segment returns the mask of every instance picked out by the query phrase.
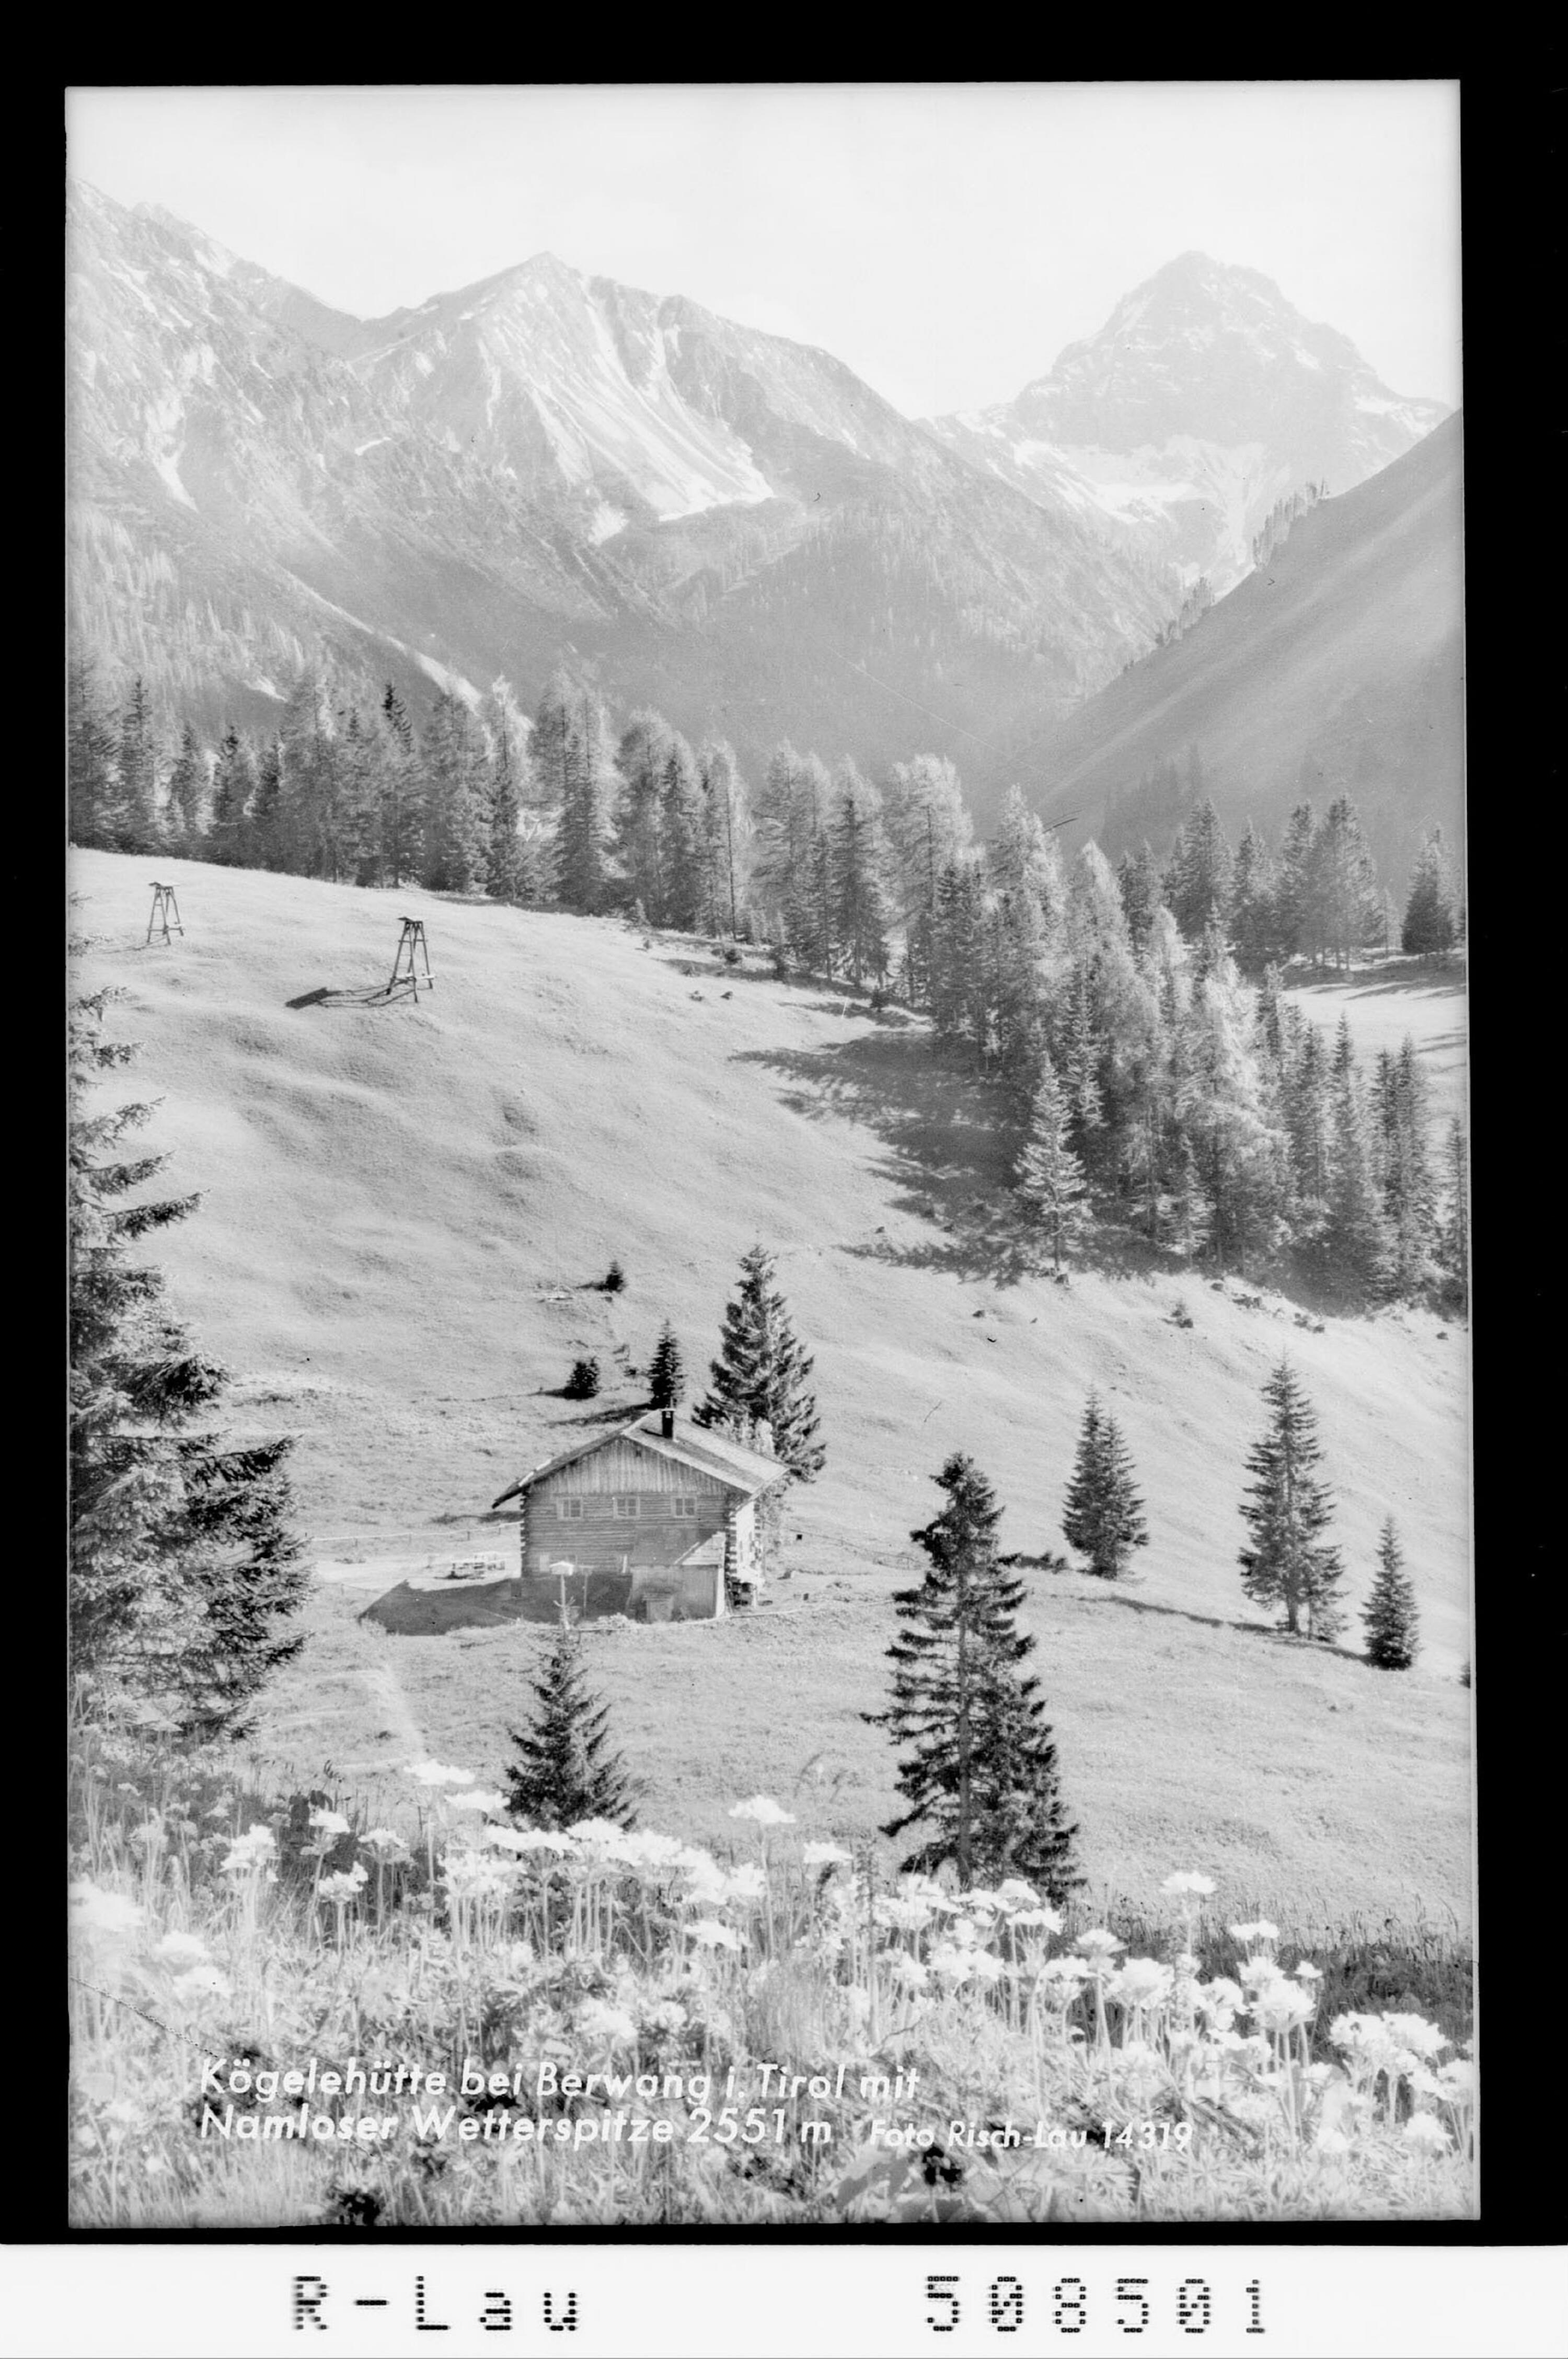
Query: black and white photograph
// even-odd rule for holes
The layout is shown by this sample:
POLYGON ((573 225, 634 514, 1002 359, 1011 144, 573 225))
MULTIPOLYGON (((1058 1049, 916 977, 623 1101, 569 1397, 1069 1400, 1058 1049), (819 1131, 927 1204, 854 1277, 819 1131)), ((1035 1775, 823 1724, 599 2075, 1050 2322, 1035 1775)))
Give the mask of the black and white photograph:
MULTIPOLYGON (((1452 81, 78 86, 65 96, 70 1310, 70 2228, 91 2234, 803 2233, 817 2241, 1013 2232, 1396 2229, 1477 2218, 1460 154, 1455 82, 1452 81)), ((1116 2278, 994 2281, 991 2328, 1110 2333, 1116 2278)), ((1159 2333, 1262 2332, 1260 2281, 1239 2251, 1221 2285, 1160 2294, 1159 2333)), ((907 2349, 958 2326, 958 2296, 935 2277, 907 2349)), ((326 2325, 327 2277, 297 2280, 295 2327, 326 2325)))

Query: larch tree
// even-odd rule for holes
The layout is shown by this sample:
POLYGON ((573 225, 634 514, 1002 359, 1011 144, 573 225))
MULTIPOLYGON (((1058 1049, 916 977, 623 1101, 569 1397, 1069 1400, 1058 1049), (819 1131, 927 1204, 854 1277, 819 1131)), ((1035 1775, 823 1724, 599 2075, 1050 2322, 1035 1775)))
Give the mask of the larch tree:
POLYGON ((928 1559, 921 1586, 895 1593, 893 1603, 902 1626, 887 1651, 892 1670, 888 1707, 862 1717, 886 1732, 902 1755, 895 1777, 907 1808, 881 1829, 891 1840, 918 1828, 925 1837, 903 1862, 907 1870, 931 1872, 950 1864, 961 1890, 1014 1876, 1026 1880, 1051 1901, 1064 1901, 1082 1882, 1072 1854, 1076 1827, 1065 1815, 1053 1733, 1045 1724, 1039 1682, 1022 1669, 1036 1642, 1018 1631, 1016 1617, 1025 1596, 1022 1581, 999 1560, 995 1530, 1001 1514, 989 1484, 969 1457, 955 1453, 937 1478, 947 1503, 931 1524, 911 1535, 928 1559))
POLYGON ((1379 1668, 1404 1670, 1411 1667, 1419 1648, 1419 1615, 1413 1586, 1408 1575, 1397 1527, 1391 1515, 1386 1517, 1379 1536, 1377 1574, 1361 1616, 1366 1633, 1366 1660, 1379 1668))
POLYGON ((529 1727, 510 1733, 517 1756, 508 1767, 507 1808, 515 1825, 557 1832, 588 1819, 600 1819, 627 1830, 634 1824, 637 1787, 611 1739, 609 1706, 588 1688, 584 1672, 580 1628, 565 1614, 533 1685, 535 1702, 529 1727))
POLYGON ((129 1060, 132 1045, 103 1038, 107 991, 79 997, 70 1007, 69 1155, 70 1521, 68 1623, 72 1676, 88 1712, 100 1718, 128 1709, 187 1740, 245 1734, 259 1688, 303 1643, 283 1626, 302 1603, 308 1581, 288 1521, 287 1439, 232 1446, 212 1422, 226 1383, 222 1370, 199 1352, 164 1304, 162 1273, 129 1257, 137 1241, 193 1211, 197 1199, 150 1199, 139 1192, 158 1176, 166 1158, 127 1153, 125 1142, 152 1112, 145 1103, 103 1107, 95 1101, 108 1075, 129 1060))
POLYGON ((1317 940, 1343 969, 1350 966, 1356 950, 1381 934, 1382 890, 1357 811, 1348 798, 1341 795, 1332 803, 1314 836, 1309 864, 1309 895, 1317 940))
POLYGON ((774 1282, 774 1260, 759 1242, 741 1256, 740 1284, 724 1314, 719 1357, 711 1364, 709 1390, 693 1414, 699 1426, 728 1428, 742 1434, 766 1424, 773 1453, 796 1481, 811 1482, 826 1463, 826 1450, 817 1438, 820 1423, 816 1398, 807 1384, 815 1364, 796 1339, 785 1299, 774 1282))
POLYGON ((893 915, 905 929, 905 971, 911 999, 930 1004, 933 943, 941 879, 951 864, 963 860, 971 843, 971 823, 957 769, 945 756, 923 756, 892 766, 885 782, 882 817, 890 853, 893 915))
POLYGON ((1088 1558, 1090 1572, 1112 1581, 1120 1575, 1135 1549, 1149 1544, 1141 1498, 1134 1484, 1131 1458, 1114 1419, 1091 1389, 1081 1427, 1074 1469, 1065 1497, 1062 1528, 1070 1546, 1088 1558))
POLYGON ((1316 1470, 1323 1462, 1314 1414, 1289 1361, 1281 1359, 1262 1387, 1269 1416, 1265 1432, 1248 1452, 1247 1465, 1254 1479, 1246 1488, 1240 1512, 1249 1532, 1249 1544, 1238 1553, 1246 1593, 1256 1604, 1281 1606, 1288 1632, 1330 1642, 1344 1625, 1338 1595, 1344 1577, 1340 1550, 1325 1538, 1335 1513, 1333 1496, 1316 1470))
POLYGON ((883 861, 878 796, 852 762, 845 760, 835 774, 835 809, 830 832, 834 935, 849 981, 881 980, 888 970, 887 910, 882 881, 883 861))
POLYGON ((1039 1081, 1033 1096, 1029 1129, 1016 1166, 1015 1190, 1047 1241, 1058 1272, 1089 1225, 1086 1176, 1071 1142, 1071 1116, 1065 1093, 1048 1054, 1043 1052, 1039 1081))
POLYGON ((749 867, 749 847, 754 832, 746 785, 739 770, 733 750, 726 741, 705 743, 698 751, 697 766, 703 816, 705 929, 714 934, 728 933, 732 939, 740 934, 749 867))

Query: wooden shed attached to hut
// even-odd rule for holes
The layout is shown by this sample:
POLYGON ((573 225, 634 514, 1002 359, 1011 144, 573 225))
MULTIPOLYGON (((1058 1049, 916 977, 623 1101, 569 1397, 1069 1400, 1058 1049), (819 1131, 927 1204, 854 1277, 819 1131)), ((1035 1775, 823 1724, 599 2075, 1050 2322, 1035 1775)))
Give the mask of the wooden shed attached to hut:
POLYGON ((691 1620, 722 1615, 733 1593, 753 1591, 763 1577, 757 1504, 789 1473, 775 1457, 660 1410, 579 1444, 522 1476, 492 1506, 520 1499, 523 1610, 536 1597, 542 1607, 565 1599, 584 1619, 619 1613, 644 1621, 691 1620))

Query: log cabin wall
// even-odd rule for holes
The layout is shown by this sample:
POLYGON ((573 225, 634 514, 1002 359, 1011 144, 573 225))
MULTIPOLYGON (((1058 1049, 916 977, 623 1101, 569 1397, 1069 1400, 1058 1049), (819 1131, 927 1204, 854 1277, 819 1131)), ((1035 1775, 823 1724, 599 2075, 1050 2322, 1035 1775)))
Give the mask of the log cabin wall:
POLYGON ((579 1569, 619 1572, 624 1560, 671 1564, 702 1540, 724 1529, 735 1495, 703 1473, 618 1439, 541 1479, 524 1494, 522 1540, 524 1570, 536 1574, 558 1560, 569 1560, 579 1569))

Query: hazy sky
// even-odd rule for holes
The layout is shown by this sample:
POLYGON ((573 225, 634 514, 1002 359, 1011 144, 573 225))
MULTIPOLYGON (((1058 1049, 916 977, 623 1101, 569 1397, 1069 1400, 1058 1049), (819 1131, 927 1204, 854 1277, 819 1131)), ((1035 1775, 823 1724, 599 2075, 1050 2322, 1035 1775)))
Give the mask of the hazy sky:
POLYGON ((412 305, 548 250, 568 262, 828 349, 911 416, 1006 400, 1050 366, 1063 344, 1098 330, 1119 296, 1189 247, 1266 272, 1306 315, 1345 331, 1393 390, 1459 401, 1458 86, 1444 82, 1160 83, 81 89, 67 100, 70 169, 122 202, 159 202, 246 257, 360 317, 412 305))

